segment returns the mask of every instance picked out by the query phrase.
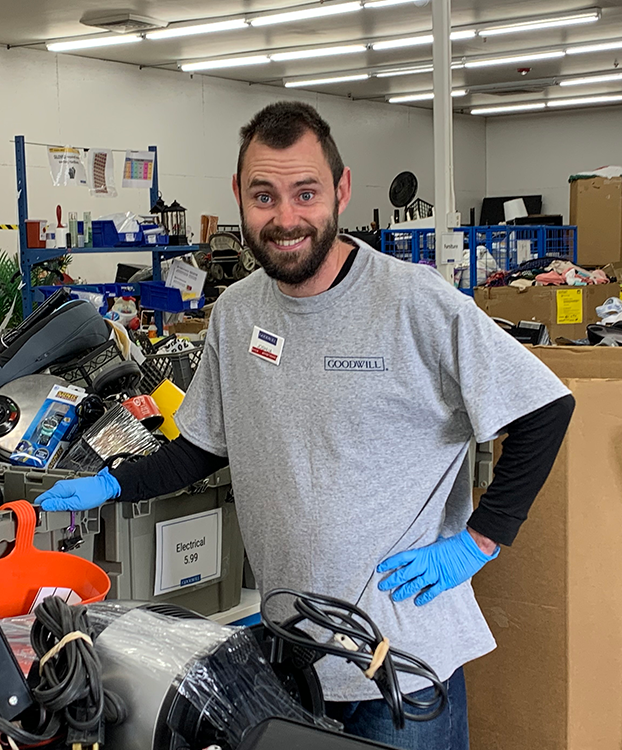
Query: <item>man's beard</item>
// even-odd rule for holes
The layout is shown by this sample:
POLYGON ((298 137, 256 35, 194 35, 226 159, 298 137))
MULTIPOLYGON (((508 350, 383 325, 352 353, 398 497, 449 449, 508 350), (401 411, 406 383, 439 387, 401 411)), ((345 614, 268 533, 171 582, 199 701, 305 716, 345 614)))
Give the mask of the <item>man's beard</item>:
POLYGON ((271 278, 289 285, 300 285, 314 276, 326 258, 337 236, 338 230, 338 208, 336 203, 333 214, 321 230, 307 225, 288 230, 272 225, 263 228, 257 237, 249 228, 242 213, 242 228, 244 238, 257 260, 271 278), (279 242, 301 237, 310 237, 311 248, 298 251, 275 251, 268 245, 269 241, 279 242))

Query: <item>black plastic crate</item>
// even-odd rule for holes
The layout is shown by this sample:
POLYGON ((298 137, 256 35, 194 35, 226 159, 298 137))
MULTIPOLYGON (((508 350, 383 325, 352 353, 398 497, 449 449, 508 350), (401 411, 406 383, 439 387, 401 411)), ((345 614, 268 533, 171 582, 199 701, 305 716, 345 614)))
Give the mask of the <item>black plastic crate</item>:
POLYGON ((203 346, 176 353, 158 353, 145 355, 145 362, 140 366, 143 374, 142 385, 145 390, 153 391, 166 377, 185 392, 187 390, 201 360, 203 346))
POLYGON ((64 379, 73 385, 90 388, 96 377, 105 369, 112 365, 122 363, 124 360, 115 342, 111 340, 69 362, 53 365, 50 369, 51 373, 64 379))

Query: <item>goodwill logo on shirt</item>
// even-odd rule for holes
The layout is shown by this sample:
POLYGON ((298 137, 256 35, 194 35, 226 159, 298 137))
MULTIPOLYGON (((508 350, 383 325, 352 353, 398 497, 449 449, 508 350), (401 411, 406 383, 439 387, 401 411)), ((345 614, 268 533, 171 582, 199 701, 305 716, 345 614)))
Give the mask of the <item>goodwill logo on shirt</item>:
POLYGON ((324 370, 329 371, 362 372, 385 372, 385 364, 384 357, 355 357, 333 356, 324 358, 324 370))

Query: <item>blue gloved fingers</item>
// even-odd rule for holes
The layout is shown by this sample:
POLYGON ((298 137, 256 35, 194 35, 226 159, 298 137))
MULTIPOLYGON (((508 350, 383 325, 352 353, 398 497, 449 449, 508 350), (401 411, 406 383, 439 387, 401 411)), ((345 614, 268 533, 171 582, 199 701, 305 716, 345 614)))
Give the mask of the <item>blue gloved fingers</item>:
POLYGON ((417 606, 422 606, 428 603, 445 590, 446 590, 440 583, 437 584, 428 589, 417 596, 414 600, 414 604, 417 606))
MULTIPOLYGON (((419 576, 423 575, 428 571, 430 563, 429 555, 426 548, 422 548, 415 550, 410 550, 407 554, 411 557, 411 562, 396 570, 389 576, 378 584, 378 588, 382 591, 393 589, 419 576)), ((399 558, 399 555, 394 556, 399 558)))
POLYGON ((425 589, 430 587, 437 583, 438 578, 434 577, 429 574, 424 574, 407 582, 392 592, 391 599, 395 602, 403 601, 419 594, 425 589))
POLYGON ((75 492, 75 490, 72 486, 72 480, 60 480, 50 489, 41 494, 37 499, 36 504, 43 504, 46 500, 60 498, 67 498, 72 496, 75 492))
POLYGON ((377 567, 377 572, 382 573, 399 568, 407 564, 412 560, 414 555, 419 551, 415 549, 409 549, 411 550, 406 550, 389 557, 382 561, 377 567))
MULTIPOLYGON (((52 489, 45 494, 51 495, 48 498, 43 500, 40 504, 42 509, 46 511, 78 511, 84 509, 82 502, 76 494, 68 495, 60 495, 56 497, 52 497, 52 489)), ((39 499, 40 502, 43 494, 39 499)))
POLYGON ((105 468, 96 475, 89 477, 82 477, 70 480, 62 480, 39 497, 38 501, 43 509, 47 511, 74 510, 88 510, 98 507, 108 500, 120 496, 121 488, 115 477, 105 468))

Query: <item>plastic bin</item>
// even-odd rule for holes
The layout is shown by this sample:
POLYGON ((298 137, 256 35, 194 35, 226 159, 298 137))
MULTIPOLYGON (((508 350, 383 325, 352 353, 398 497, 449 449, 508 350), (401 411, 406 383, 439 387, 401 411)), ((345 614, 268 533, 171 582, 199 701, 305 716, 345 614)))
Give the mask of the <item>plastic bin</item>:
POLYGON ((205 303, 205 299, 203 295, 198 299, 182 300, 181 290, 165 286, 165 281, 151 281, 149 282, 140 282, 141 306, 145 309, 176 313, 192 309, 199 309, 203 307, 205 303))
POLYGON ((137 246, 143 244, 143 234, 142 229, 134 233, 119 233, 116 228, 114 221, 110 220, 92 220, 92 237, 93 247, 137 246))
MULTIPOLYGON (((100 507, 89 511, 67 512, 39 513, 34 542, 36 548, 45 551, 56 551, 63 550, 93 562, 95 535, 100 532, 100 507), (78 546, 73 546, 80 537, 84 541, 78 546), (71 532, 72 515, 76 530, 71 532)), ((88 475, 53 469, 49 471, 3 465, 0 469, 0 481, 5 503, 23 499, 33 504, 40 494, 54 485, 58 480, 88 475)), ((15 525, 13 515, 9 511, 0 513, 0 557, 4 555, 15 540, 15 525)))
POLYGON ((141 370, 143 374, 142 385, 151 392, 166 378, 170 379, 173 383, 183 390, 187 390, 201 359, 203 351, 203 345, 177 353, 158 353, 145 355, 145 360, 141 366, 141 370))
POLYGON ((231 490, 229 469, 225 468, 206 480, 203 490, 196 494, 185 493, 134 503, 108 503, 101 507, 102 532, 96 538, 94 561, 107 572, 111 580, 110 598, 174 603, 206 615, 229 609, 240 603, 244 558, 244 551, 231 490), (188 586, 154 597, 156 542, 156 524, 217 508, 222 508, 221 578, 188 586))

